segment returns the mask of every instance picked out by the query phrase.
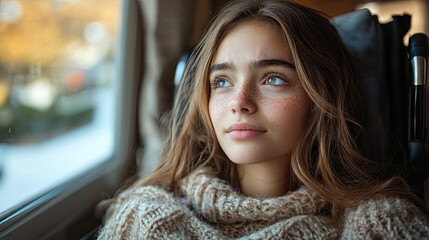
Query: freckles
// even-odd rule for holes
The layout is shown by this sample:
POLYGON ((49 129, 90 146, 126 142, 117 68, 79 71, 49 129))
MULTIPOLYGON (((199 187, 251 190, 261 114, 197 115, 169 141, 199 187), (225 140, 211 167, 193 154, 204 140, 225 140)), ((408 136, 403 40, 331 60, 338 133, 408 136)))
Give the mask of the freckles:
POLYGON ((297 120, 302 117, 305 110, 305 104, 300 98, 296 97, 286 98, 288 99, 276 100, 272 100, 270 104, 266 108, 267 113, 271 118, 276 126, 284 126, 284 124, 288 124, 288 122, 297 120))
POLYGON ((209 109, 210 117, 213 123, 214 124, 221 119, 223 115, 224 117, 227 106, 227 100, 223 98, 214 98, 209 101, 209 109))
POLYGON ((255 91, 251 86, 248 86, 251 84, 244 84, 242 88, 238 94, 238 98, 241 99, 251 99, 256 102, 263 100, 263 98, 258 94, 255 91))

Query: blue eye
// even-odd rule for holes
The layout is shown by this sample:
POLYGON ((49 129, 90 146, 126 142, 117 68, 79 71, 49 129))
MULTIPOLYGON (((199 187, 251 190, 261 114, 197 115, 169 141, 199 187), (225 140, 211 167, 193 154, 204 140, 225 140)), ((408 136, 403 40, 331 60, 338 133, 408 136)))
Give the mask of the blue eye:
POLYGON ((219 88, 223 88, 232 86, 232 84, 228 81, 223 78, 215 78, 211 83, 211 87, 215 89, 219 88))
POLYGON ((266 83, 264 84, 277 86, 282 85, 286 85, 287 83, 287 81, 286 81, 280 77, 278 76, 269 76, 265 82, 266 83))

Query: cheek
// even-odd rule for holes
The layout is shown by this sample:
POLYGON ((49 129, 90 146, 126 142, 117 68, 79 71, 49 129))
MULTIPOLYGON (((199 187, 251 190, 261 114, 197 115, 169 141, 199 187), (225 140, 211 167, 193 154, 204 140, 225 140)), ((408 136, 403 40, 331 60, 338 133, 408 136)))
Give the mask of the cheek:
POLYGON ((214 127, 216 128, 220 123, 222 119, 222 115, 223 117, 225 114, 226 105, 226 101, 215 97, 209 99, 209 112, 210 118, 214 127))
POLYGON ((267 109, 267 113, 272 120, 275 127, 284 128, 286 127, 289 130, 298 131, 300 132, 304 126, 308 116, 308 112, 309 106, 307 98, 291 97, 292 98, 277 101, 272 103, 267 109))

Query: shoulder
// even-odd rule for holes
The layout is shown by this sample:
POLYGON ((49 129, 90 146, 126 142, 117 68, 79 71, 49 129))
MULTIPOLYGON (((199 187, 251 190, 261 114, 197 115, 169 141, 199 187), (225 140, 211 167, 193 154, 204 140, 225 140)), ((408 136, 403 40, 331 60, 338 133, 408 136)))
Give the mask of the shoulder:
POLYGON ((114 203, 108 209, 110 216, 101 230, 98 235, 98 239, 145 239, 157 236, 157 232, 161 227, 166 233, 169 228, 174 228, 174 222, 183 216, 186 207, 181 203, 180 199, 169 192, 159 187, 153 186, 144 186, 146 187, 133 188, 126 191, 119 195, 114 203))
POLYGON ((418 239, 429 236, 429 223, 428 216, 425 214, 412 203, 398 197, 380 197, 382 196, 363 201, 361 201, 356 207, 345 210, 343 236, 346 239, 352 238, 354 239, 358 238, 369 239, 377 238, 404 239, 418 239))

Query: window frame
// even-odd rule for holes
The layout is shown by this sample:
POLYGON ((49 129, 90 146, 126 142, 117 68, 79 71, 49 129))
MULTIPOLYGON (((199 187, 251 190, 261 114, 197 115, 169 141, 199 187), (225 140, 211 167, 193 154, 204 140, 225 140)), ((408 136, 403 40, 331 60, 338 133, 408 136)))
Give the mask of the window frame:
POLYGON ((96 215, 96 205, 107 195, 112 196, 128 177, 134 174, 136 170, 134 158, 138 147, 138 133, 137 122, 139 86, 142 75, 141 64, 143 60, 142 47, 142 25, 139 5, 136 0, 125 0, 121 2, 122 12, 120 22, 121 27, 118 56, 119 72, 118 76, 120 80, 117 85, 115 113, 115 146, 113 156, 109 159, 96 167, 84 172, 55 188, 18 206, 10 211, 0 214, 0 239, 59 239, 82 238, 100 225, 100 220, 96 215))

